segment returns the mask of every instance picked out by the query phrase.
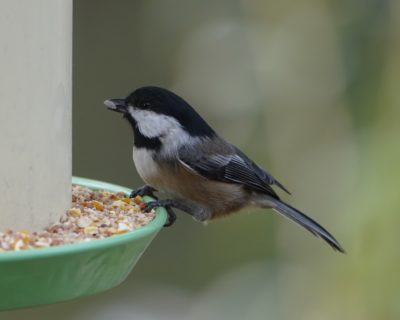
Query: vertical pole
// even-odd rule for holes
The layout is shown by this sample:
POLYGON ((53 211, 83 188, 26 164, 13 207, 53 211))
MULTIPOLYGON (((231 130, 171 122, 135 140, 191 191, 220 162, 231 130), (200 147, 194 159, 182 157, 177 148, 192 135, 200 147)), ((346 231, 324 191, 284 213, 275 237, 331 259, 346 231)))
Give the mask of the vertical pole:
POLYGON ((72 0, 1 0, 0 5, 0 189, 0 231, 6 228, 25 229, 40 229, 57 220, 62 213, 70 206, 71 166, 71 112, 72 80, 71 76, 72 44, 72 0))

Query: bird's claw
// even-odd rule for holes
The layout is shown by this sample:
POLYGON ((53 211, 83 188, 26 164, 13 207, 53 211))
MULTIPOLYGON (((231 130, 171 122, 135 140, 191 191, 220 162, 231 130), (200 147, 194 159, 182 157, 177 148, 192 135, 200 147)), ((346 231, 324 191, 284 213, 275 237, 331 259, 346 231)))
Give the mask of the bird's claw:
POLYGON ((176 215, 168 201, 159 200, 155 200, 157 201, 154 201, 147 203, 146 207, 144 210, 144 212, 149 212, 154 209, 159 207, 163 207, 166 209, 168 216, 168 220, 164 225, 164 227, 169 227, 173 225, 176 220, 176 215))
POLYGON ((148 185, 145 185, 141 187, 132 191, 130 195, 130 198, 134 198, 137 196, 141 196, 141 197, 145 196, 149 196, 155 199, 157 199, 157 198, 154 194, 155 191, 158 191, 152 187, 148 185))
POLYGON ((175 222, 177 218, 177 217, 175 213, 172 208, 167 206, 166 209, 168 216, 168 220, 164 225, 164 227, 168 227, 172 226, 175 222))

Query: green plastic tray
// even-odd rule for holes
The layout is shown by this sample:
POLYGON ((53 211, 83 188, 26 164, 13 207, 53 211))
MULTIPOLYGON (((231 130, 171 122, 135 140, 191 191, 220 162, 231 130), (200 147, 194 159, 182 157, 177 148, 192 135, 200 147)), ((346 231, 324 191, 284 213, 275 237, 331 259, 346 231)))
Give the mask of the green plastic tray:
MULTIPOLYGON (((142 228, 128 233, 94 241, 40 249, 36 249, 24 251, 0 253, 0 310, 4 310, 55 303, 90 295, 104 291, 121 283, 128 275, 152 240, 162 228, 166 221, 167 215, 166 210, 160 207, 154 220, 142 228)), ((123 187, 98 181, 74 177, 72 183, 99 190, 100 189, 115 192, 122 192, 129 194, 130 190, 123 187)))

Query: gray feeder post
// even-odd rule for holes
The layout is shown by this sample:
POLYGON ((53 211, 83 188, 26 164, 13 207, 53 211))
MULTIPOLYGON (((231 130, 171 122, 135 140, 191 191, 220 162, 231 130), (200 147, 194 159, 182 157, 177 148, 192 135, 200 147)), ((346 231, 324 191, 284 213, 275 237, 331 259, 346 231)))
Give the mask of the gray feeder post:
POLYGON ((0 5, 0 183, 0 232, 6 228, 38 230, 57 220, 70 205, 71 199, 71 100, 72 84, 71 72, 72 48, 72 0, 1 0, 0 5))

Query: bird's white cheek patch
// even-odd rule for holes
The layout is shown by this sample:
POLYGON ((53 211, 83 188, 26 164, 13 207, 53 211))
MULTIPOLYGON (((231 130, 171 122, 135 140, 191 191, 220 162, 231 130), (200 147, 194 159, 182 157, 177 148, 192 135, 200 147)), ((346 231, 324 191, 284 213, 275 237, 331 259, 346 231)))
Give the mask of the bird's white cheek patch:
POLYGON ((178 121, 175 119, 166 115, 156 113, 152 111, 146 110, 140 110, 132 108, 130 110, 131 115, 133 116, 137 123, 139 131, 146 137, 151 138, 160 137, 169 133, 169 132, 181 127, 178 121))
POLYGON ((182 145, 191 144, 198 140, 198 138, 193 138, 184 130, 179 122, 174 118, 166 115, 160 114, 147 110, 140 110, 130 107, 130 114, 135 118, 139 130, 142 135, 148 138, 159 138, 162 143, 162 150, 160 151, 163 155, 168 156, 175 153, 182 145))

